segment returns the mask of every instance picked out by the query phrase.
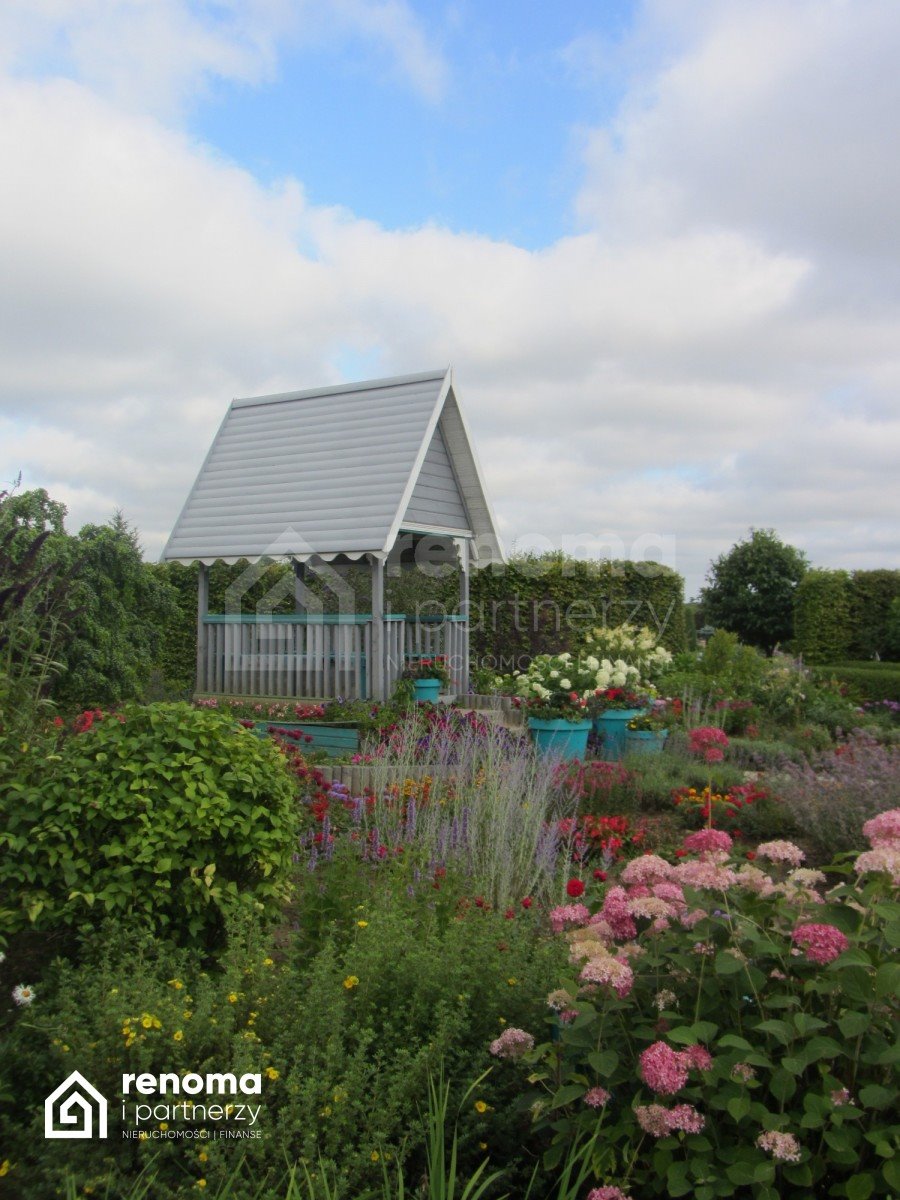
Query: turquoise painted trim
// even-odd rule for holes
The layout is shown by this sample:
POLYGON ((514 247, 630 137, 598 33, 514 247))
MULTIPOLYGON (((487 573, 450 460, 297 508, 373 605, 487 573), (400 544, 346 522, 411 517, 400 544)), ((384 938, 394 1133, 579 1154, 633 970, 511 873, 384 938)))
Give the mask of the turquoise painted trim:
MULTIPOLYGON (((371 614, 293 614, 208 614, 203 617, 204 623, 213 624, 233 623, 238 624, 308 624, 336 625, 345 624, 356 625, 369 624, 372 620, 371 614)), ((458 614, 430 617, 411 617, 404 614, 396 614, 390 613, 383 616, 384 621, 403 622, 417 624, 466 623, 468 618, 458 614)))
POLYGON ((298 731, 312 738, 311 742, 305 742, 304 745, 323 750, 333 757, 356 753, 359 748, 359 727, 350 725, 269 721, 258 721, 253 724, 252 732, 259 737, 267 736, 269 727, 284 729, 288 731, 298 731))
MULTIPOLYGON (((338 625, 344 624, 361 625, 372 623, 372 614, 207 614, 203 619, 204 623, 215 624, 261 624, 338 625)), ((401 614, 386 614, 384 619, 390 621, 404 621, 408 618, 401 614)))

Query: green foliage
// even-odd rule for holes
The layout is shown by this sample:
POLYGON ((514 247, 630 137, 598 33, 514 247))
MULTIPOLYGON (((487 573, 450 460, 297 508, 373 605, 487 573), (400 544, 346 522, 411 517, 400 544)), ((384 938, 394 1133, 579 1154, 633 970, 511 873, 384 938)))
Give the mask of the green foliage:
MULTIPOLYGON (((826 905, 811 903, 801 885, 764 894, 749 887, 688 893, 689 907, 704 915, 687 930, 675 920, 663 930, 650 929, 650 917, 638 918, 640 955, 628 957, 634 984, 623 983, 620 996, 607 985, 584 987, 575 978, 577 968, 560 981, 575 1019, 549 1023, 548 1037, 507 1070, 529 1076, 521 1102, 535 1113, 537 1129, 554 1135, 543 1165, 552 1172, 579 1138, 598 1133, 591 1160, 597 1178, 635 1197, 752 1197, 756 1200, 805 1200, 810 1196, 896 1196, 900 1150, 895 1070, 898 969, 894 961, 900 933, 900 909, 884 874, 860 887, 848 882, 831 891, 826 905), (791 935, 806 923, 833 926, 823 958, 810 957, 791 935), (680 1068, 658 1079, 640 1058, 651 1046, 680 1068), (767 1134, 786 1135, 785 1158, 766 1151, 767 1134), (595 1087, 607 1094, 599 1107, 586 1102, 595 1087), (640 1125, 639 1112, 646 1122, 662 1121, 653 1134, 640 1125)), ((615 950, 577 929, 568 938, 599 971, 615 950)), ((770 870, 779 881, 784 868, 770 870)))
POLYGON ((575 561, 558 554, 517 556, 504 568, 489 568, 474 573, 471 584, 472 648, 480 664, 505 674, 525 668, 524 658, 540 653, 556 653, 563 651, 596 626, 615 626, 628 622, 649 627, 670 651, 684 649, 683 579, 675 571, 656 563, 575 561))
POLYGON ((876 656, 885 657, 889 654, 889 636, 891 607, 895 600, 900 599, 900 570, 877 569, 853 571, 851 578, 851 610, 852 638, 850 648, 850 658, 870 659, 876 656))
POLYGON ((833 570, 810 570, 800 581, 794 595, 794 633, 795 649, 811 664, 841 661, 848 653, 852 632, 850 619, 851 583, 848 572, 833 570))
POLYGON ((141 921, 167 935, 205 944, 218 938, 225 915, 241 909, 272 915, 285 897, 297 820, 295 792, 282 755, 268 740, 256 738, 224 715, 176 704, 126 708, 120 716, 81 720, 82 731, 64 739, 55 755, 22 754, 19 774, 6 795, 6 826, 0 834, 0 892, 4 897, 0 928, 8 933, 30 927, 47 930, 65 926, 86 930, 105 914, 141 921))
POLYGON ((119 513, 105 526, 85 526, 76 538, 64 531, 65 508, 41 489, 0 498, 0 593, 21 598, 14 616, 0 611, 0 644, 19 665, 18 675, 7 665, 0 669, 17 678, 26 662, 42 696, 70 709, 100 704, 109 705, 142 695, 159 651, 160 633, 176 618, 175 592, 143 563, 137 534, 119 513))
POLYGON ((772 529, 750 530, 750 536, 713 561, 707 576, 708 582, 701 595, 709 623, 737 633, 741 640, 770 654, 775 646, 790 639, 793 629, 793 602, 795 590, 807 569, 806 557, 801 551, 780 541, 772 529))
MULTIPOLYGON (((56 966, 31 1009, 18 1017, 0 1047, 0 1073, 17 1095, 0 1117, 0 1141, 19 1178, 28 1178, 28 1200, 50 1200, 65 1170, 77 1181, 80 1195, 85 1185, 120 1197, 151 1158, 156 1175, 153 1198, 187 1200, 203 1177, 210 1195, 235 1176, 236 1163, 246 1153, 246 1169, 232 1183, 231 1200, 283 1200, 288 1166, 304 1159, 322 1180, 323 1169, 345 1200, 381 1193, 382 1166, 401 1163, 412 1192, 425 1172, 428 1134, 428 1083, 443 1063, 452 1088, 440 1108, 456 1113, 458 1179, 473 1177, 487 1156, 478 1143, 489 1142, 492 1164, 505 1166, 504 1189, 521 1197, 529 1173, 523 1152, 524 1121, 514 1108, 515 1081, 491 1072, 468 1097, 466 1088, 493 1064, 487 1046, 505 1026, 529 1023, 545 1008, 544 995, 565 961, 562 946, 539 936, 537 921, 523 911, 515 921, 471 906, 447 919, 430 912, 427 894, 411 902, 404 887, 368 894, 312 951, 282 929, 276 950, 250 928, 232 924, 226 950, 212 968, 197 954, 154 939, 139 927, 105 928, 85 946, 82 964, 56 966), (259 1143, 157 1141, 149 1144, 120 1138, 123 1072, 206 1071, 262 1073, 259 1143), (110 1100, 110 1135, 101 1160, 92 1144, 43 1142, 43 1099, 76 1065, 110 1100)), ((185 1123, 178 1115, 168 1122, 174 1130, 185 1123)))
POLYGON ((900 658, 900 597, 891 600, 886 623, 885 652, 887 656, 896 661, 900 658))
POLYGON ((833 665, 817 668, 813 673, 815 678, 826 684, 831 683, 838 685, 847 693, 850 700, 856 702, 889 700, 900 701, 900 663, 863 663, 833 665))

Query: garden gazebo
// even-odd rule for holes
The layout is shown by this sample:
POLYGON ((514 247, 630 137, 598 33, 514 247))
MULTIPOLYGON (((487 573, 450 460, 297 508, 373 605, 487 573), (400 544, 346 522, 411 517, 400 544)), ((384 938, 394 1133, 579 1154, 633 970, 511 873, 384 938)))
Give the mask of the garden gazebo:
POLYGON ((421 655, 446 655, 455 690, 467 688, 469 668, 468 584, 470 570, 504 559, 479 465, 449 370, 233 400, 162 554, 163 560, 199 564, 197 670, 198 693, 319 698, 342 697, 382 699, 389 694, 406 661, 421 655), (209 566, 219 559, 227 563, 281 561, 294 564, 294 613, 240 612, 208 613, 209 566), (459 604, 456 612, 425 618, 384 611, 385 563, 402 552, 404 561, 459 562, 459 604), (339 568, 368 562, 371 576, 370 612, 348 611, 339 568), (311 569, 323 576, 342 600, 337 612, 325 613, 303 580, 311 569))

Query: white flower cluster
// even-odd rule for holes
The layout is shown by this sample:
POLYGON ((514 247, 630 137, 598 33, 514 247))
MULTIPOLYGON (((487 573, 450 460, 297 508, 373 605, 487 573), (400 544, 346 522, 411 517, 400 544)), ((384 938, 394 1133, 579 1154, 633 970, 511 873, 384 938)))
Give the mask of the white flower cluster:
MULTIPOLYGON (((658 678, 673 659, 671 653, 659 644, 658 637, 646 627, 638 627, 627 623, 618 626, 596 628, 585 635, 584 640, 588 655, 598 656, 607 661, 624 662, 638 669, 640 679, 646 682, 658 678)), ((624 686, 615 682, 607 686, 624 686)))
POLYGON ((599 659, 592 654, 576 660, 569 651, 558 655, 538 655, 532 661, 527 671, 515 676, 515 692, 524 699, 548 701, 556 694, 563 693, 576 696, 573 703, 588 700, 596 691, 611 688, 633 688, 639 683, 640 673, 637 667, 621 659, 612 661, 608 658, 599 659))

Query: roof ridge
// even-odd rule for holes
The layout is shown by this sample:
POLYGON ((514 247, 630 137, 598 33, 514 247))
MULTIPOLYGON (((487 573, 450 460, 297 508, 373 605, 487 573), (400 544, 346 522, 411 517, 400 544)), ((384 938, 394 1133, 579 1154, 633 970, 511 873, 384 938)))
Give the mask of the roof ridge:
POLYGON ((334 396, 344 393, 384 389, 413 383, 434 381, 444 379, 451 368, 448 366, 440 369, 412 374, 359 381, 352 381, 310 389, 232 399, 231 407, 248 407, 274 403, 294 401, 316 398, 323 396, 334 396))

